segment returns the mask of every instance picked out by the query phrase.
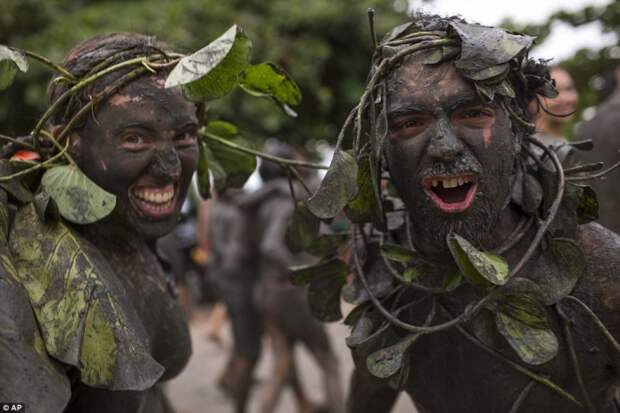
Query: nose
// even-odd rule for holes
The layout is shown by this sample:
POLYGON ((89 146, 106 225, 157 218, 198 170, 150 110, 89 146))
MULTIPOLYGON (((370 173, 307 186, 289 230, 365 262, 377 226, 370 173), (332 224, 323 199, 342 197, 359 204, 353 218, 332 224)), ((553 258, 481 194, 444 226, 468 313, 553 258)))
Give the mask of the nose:
POLYGON ((463 151, 464 147, 462 142, 454 133, 448 119, 444 117, 440 117, 436 123, 435 130, 427 149, 427 153, 435 160, 440 161, 452 161, 463 151))
POLYGON ((150 167, 150 172, 152 176, 158 179, 166 181, 176 181, 180 178, 182 166, 177 151, 173 149, 166 149, 156 153, 150 167))

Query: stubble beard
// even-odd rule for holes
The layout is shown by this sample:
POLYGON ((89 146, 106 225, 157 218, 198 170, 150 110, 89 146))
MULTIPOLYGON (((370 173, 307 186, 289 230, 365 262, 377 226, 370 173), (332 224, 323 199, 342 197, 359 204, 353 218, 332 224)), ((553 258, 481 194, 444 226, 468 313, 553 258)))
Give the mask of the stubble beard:
POLYGON ((421 253, 429 258, 443 260, 450 254, 446 242, 447 236, 451 233, 455 233, 463 237, 479 248, 484 248, 492 241, 493 235, 509 192, 509 182, 504 183, 497 180, 493 182, 482 182, 470 208, 463 213, 451 214, 440 211, 422 190, 417 191, 415 204, 413 208, 409 208, 410 221, 412 238, 415 246, 421 253))

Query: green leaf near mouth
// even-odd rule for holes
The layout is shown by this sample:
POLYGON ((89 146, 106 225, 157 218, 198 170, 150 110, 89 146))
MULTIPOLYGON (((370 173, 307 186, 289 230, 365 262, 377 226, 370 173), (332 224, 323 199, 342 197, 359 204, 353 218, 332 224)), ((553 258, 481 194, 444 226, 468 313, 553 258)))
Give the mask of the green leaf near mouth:
POLYGON ((456 234, 450 233, 447 240, 449 249, 455 261, 461 272, 470 283, 479 287, 486 288, 491 284, 502 285, 506 283, 509 270, 506 261, 501 257, 492 253, 480 251, 465 239, 456 234))
POLYGON ((73 165, 53 167, 45 172, 41 181, 43 188, 57 204, 60 215, 69 221, 78 224, 89 224, 100 220, 108 215, 114 210, 116 203, 116 197, 101 188, 87 177, 80 169, 73 165))

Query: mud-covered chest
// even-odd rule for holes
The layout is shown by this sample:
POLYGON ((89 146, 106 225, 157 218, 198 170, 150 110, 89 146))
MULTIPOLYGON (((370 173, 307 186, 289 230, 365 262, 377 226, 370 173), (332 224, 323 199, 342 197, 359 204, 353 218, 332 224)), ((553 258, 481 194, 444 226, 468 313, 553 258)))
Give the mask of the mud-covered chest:
POLYGON ((130 247, 121 251, 116 251, 109 249, 104 254, 116 274, 123 274, 119 279, 125 288, 128 296, 147 334, 152 355, 166 369, 162 378, 164 380, 176 376, 186 364, 191 354, 191 344, 188 327, 187 320, 173 290, 170 280, 166 277, 159 261, 150 248, 144 243, 133 243, 130 247))

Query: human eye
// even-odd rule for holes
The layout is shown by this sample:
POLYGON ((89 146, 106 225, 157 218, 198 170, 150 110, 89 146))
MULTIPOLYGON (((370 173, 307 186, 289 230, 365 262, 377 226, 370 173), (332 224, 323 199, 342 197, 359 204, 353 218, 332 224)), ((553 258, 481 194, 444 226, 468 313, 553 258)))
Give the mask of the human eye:
POLYGON ((453 119, 457 122, 473 128, 484 128, 490 126, 494 122, 495 116, 495 111, 491 107, 481 106, 476 106, 463 109, 458 111, 453 115, 453 119))
POLYGON ((174 138, 174 142, 176 146, 181 147, 191 147, 195 145, 197 141, 197 128, 191 128, 179 134, 174 138))
POLYGON ((416 136, 425 130, 429 123, 429 117, 419 114, 411 114, 394 118, 394 119, 390 121, 390 131, 392 136, 398 138, 408 138, 416 136))
POLYGON ((147 137, 137 132, 128 132, 122 135, 121 140, 120 146, 124 149, 131 151, 138 151, 146 149, 150 146, 147 137))

